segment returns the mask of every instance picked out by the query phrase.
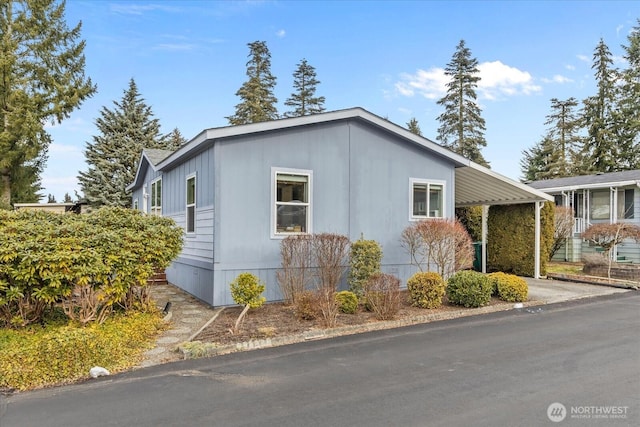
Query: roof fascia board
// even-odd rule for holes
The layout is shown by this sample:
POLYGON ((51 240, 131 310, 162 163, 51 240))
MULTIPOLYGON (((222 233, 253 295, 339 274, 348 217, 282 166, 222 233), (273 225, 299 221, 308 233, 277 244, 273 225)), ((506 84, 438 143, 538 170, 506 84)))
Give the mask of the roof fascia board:
POLYGON ((640 181, 636 180, 629 181, 624 181, 610 182, 578 185, 551 187, 537 190, 547 192, 551 192, 572 191, 584 189, 591 189, 616 187, 620 187, 631 186, 636 185, 640 187, 640 181))
POLYGON ((149 158, 147 154, 143 148, 141 159, 138 165, 133 183, 129 185, 124 189, 127 191, 131 191, 139 185, 140 177, 140 173, 143 166, 144 160, 152 168, 155 173, 158 169, 149 158))

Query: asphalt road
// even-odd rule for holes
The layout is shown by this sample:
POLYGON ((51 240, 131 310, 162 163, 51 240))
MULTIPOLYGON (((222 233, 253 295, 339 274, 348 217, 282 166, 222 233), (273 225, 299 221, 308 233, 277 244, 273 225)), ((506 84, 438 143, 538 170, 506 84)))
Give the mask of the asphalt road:
POLYGON ((173 363, 91 381, 78 385, 11 395, 0 401, 0 426, 226 426, 451 426, 640 425, 640 292, 628 293, 466 318, 212 358, 173 363), (553 423, 546 412, 550 407, 555 422, 565 415, 564 421, 553 423))

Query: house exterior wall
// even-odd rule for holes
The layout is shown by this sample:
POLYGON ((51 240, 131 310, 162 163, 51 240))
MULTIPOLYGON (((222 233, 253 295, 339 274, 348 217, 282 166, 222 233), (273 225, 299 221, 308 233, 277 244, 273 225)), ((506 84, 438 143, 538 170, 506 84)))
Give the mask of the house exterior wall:
POLYGON ((239 273, 247 271, 255 274, 267 284, 265 295, 269 301, 281 299, 275 273, 280 267, 279 245, 282 239, 272 237, 272 167, 310 171, 312 175, 311 189, 312 233, 330 232, 345 235, 353 242, 361 236, 378 241, 384 250, 383 270, 397 275, 403 284, 415 270, 400 243, 401 231, 410 224, 410 177, 446 182, 444 199, 446 215, 452 217, 454 210, 453 204, 454 172, 453 165, 399 139, 355 121, 303 127, 222 141, 214 145, 215 226, 213 288, 214 305, 234 304, 229 292, 229 284, 239 273))

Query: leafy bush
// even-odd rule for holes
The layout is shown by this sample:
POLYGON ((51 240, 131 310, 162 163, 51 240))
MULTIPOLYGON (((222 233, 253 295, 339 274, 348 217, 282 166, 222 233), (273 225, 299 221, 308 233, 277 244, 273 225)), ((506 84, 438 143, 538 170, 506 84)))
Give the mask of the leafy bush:
POLYGON ((380 268, 383 255, 380 245, 374 240, 364 240, 362 237, 351 245, 350 255, 349 286, 351 291, 359 298, 363 298, 363 288, 368 279, 374 274, 380 272, 380 268))
POLYGON ((407 287, 412 305, 422 308, 437 308, 441 306, 443 297, 445 294, 446 284, 442 277, 437 273, 431 272, 418 272, 411 277, 407 283, 407 287))
POLYGON ((93 366, 101 366, 113 372, 133 367, 140 362, 144 351, 152 347, 155 337, 166 326, 157 312, 140 313, 132 312, 128 314, 116 316, 106 320, 103 324, 94 323, 83 328, 71 326, 40 328, 29 328, 22 330, 0 330, 0 388, 12 388, 24 390, 87 378, 90 370, 93 366))
POLYGON ((317 318, 318 312, 316 301, 316 296, 314 292, 308 291, 304 291, 299 294, 294 304, 296 317, 301 320, 313 320, 317 318))
POLYGON ((0 212, 0 323, 13 327, 22 327, 42 320, 43 312, 60 303, 70 318, 84 324, 93 321, 103 322, 115 307, 119 306, 125 309, 150 307, 146 282, 156 269, 164 269, 180 253, 183 230, 169 218, 144 215, 140 211, 118 208, 102 208, 90 214, 82 215, 65 215, 39 211, 0 212))
POLYGON ((234 281, 230 284, 231 294, 233 299, 236 304, 247 305, 251 308, 257 308, 263 305, 266 300, 266 297, 261 296, 265 289, 265 285, 253 274, 245 272, 238 275, 234 281))
MULTIPOLYGON (((490 205, 488 218, 487 265, 489 271, 501 271, 518 275, 533 277, 535 269, 535 212, 534 204, 520 204, 516 205, 490 205)), ((540 273, 546 275, 546 266, 553 246, 555 229, 554 218, 554 202, 545 202, 540 213, 541 229, 541 260, 540 273)))
POLYGON ((355 314, 357 310, 358 306, 358 298, 354 292, 348 291, 341 291, 335 295, 340 311, 347 314, 355 314))
POLYGON ((448 299, 452 304, 461 305, 465 307, 480 307, 488 304, 491 299, 493 285, 487 276, 481 273, 473 271, 467 270, 458 272, 448 279, 447 284, 446 292, 448 299))
POLYGON ((509 302, 522 302, 527 301, 528 295, 528 285, 525 279, 514 275, 501 272, 497 272, 486 275, 492 283, 492 288, 495 289, 494 293, 498 295, 503 300, 509 302))
POLYGON ((365 304, 368 309, 373 312, 378 320, 386 320, 393 319, 400 310, 400 280, 392 275, 381 273, 377 273, 370 277, 364 288, 364 294, 365 304))

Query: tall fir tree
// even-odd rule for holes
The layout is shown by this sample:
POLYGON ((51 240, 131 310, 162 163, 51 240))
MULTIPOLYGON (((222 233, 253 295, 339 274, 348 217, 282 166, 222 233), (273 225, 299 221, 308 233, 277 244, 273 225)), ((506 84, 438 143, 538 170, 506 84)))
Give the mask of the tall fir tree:
POLYGON ((0 3, 0 111, 0 207, 7 207, 11 203, 39 197, 35 192, 40 189, 39 178, 46 159, 46 152, 51 140, 44 126, 49 122, 60 122, 71 114, 84 100, 93 95, 96 90, 90 79, 85 77, 85 42, 80 39, 81 23, 69 29, 65 21, 65 2, 54 0, 27 1, 5 0, 0 3))
POLYGON ((417 120, 416 118, 411 118, 409 122, 408 121, 406 125, 408 130, 414 134, 422 136, 422 133, 417 120))
POLYGON ((465 45, 465 41, 461 39, 452 58, 445 68, 445 75, 451 79, 447 84, 447 94, 436 103, 444 107, 444 111, 437 119, 440 123, 438 130, 438 140, 453 151, 475 162, 488 167, 488 163, 482 155, 481 150, 486 144, 484 133, 486 129, 485 121, 482 117, 480 108, 476 102, 477 96, 475 91, 480 80, 477 58, 472 58, 470 49, 465 45))
POLYGON ((133 182, 141 153, 143 148, 155 148, 166 149, 160 131, 159 119, 153 118, 152 108, 147 105, 139 93, 135 82, 132 78, 120 102, 114 101, 115 109, 102 108, 100 117, 96 119, 96 125, 100 134, 93 137, 93 142, 86 144, 85 157, 89 166, 87 172, 80 172, 78 178, 81 189, 88 203, 93 206, 110 206, 131 207, 131 197, 126 187, 133 182))
POLYGON ((614 123, 613 130, 618 143, 618 166, 621 170, 630 169, 640 169, 640 19, 627 37, 627 45, 623 45, 624 53, 623 57, 627 62, 627 68, 621 71, 621 84, 617 85, 618 91, 617 107, 614 113, 614 123))
POLYGON ((581 174, 583 161, 581 157, 582 147, 582 140, 579 134, 581 127, 580 118, 577 113, 576 108, 579 102, 572 97, 566 100, 551 99, 551 112, 546 117, 545 125, 549 125, 547 136, 551 141, 558 155, 558 165, 556 177, 568 176, 581 174))
POLYGON ((534 181, 555 178, 563 175, 560 171, 562 166, 560 162, 560 157, 552 139, 548 135, 531 148, 523 151, 523 157, 520 162, 521 169, 524 181, 534 181))
POLYGON ((581 172, 611 172, 619 170, 617 138, 613 127, 616 108, 616 92, 615 83, 617 79, 616 70, 612 68, 613 60, 611 53, 605 42, 601 39, 594 51, 592 67, 597 86, 597 94, 587 98, 583 101, 583 108, 582 115, 587 134, 584 140, 583 152, 584 162, 581 172))
POLYGON ((248 56, 247 69, 246 73, 248 79, 235 94, 243 101, 236 105, 234 115, 226 117, 231 125, 238 125, 268 121, 278 119, 277 105, 277 99, 273 93, 276 83, 276 77, 271 74, 271 55, 265 41, 256 41, 248 44, 250 52, 248 56))
POLYGON ((324 95, 319 97, 315 96, 317 85, 321 83, 316 77, 316 72, 314 67, 309 64, 306 59, 302 59, 293 75, 294 79, 293 85, 295 90, 286 101, 285 105, 293 109, 285 113, 285 117, 297 117, 314 114, 322 113, 325 109, 324 105, 325 99, 324 95))
POLYGON ((73 203, 73 200, 69 193, 68 192, 64 194, 63 203, 73 203))
POLYGON ((170 133, 163 136, 162 141, 163 148, 168 150, 175 151, 187 142, 187 140, 181 133, 178 128, 174 128, 170 133))

